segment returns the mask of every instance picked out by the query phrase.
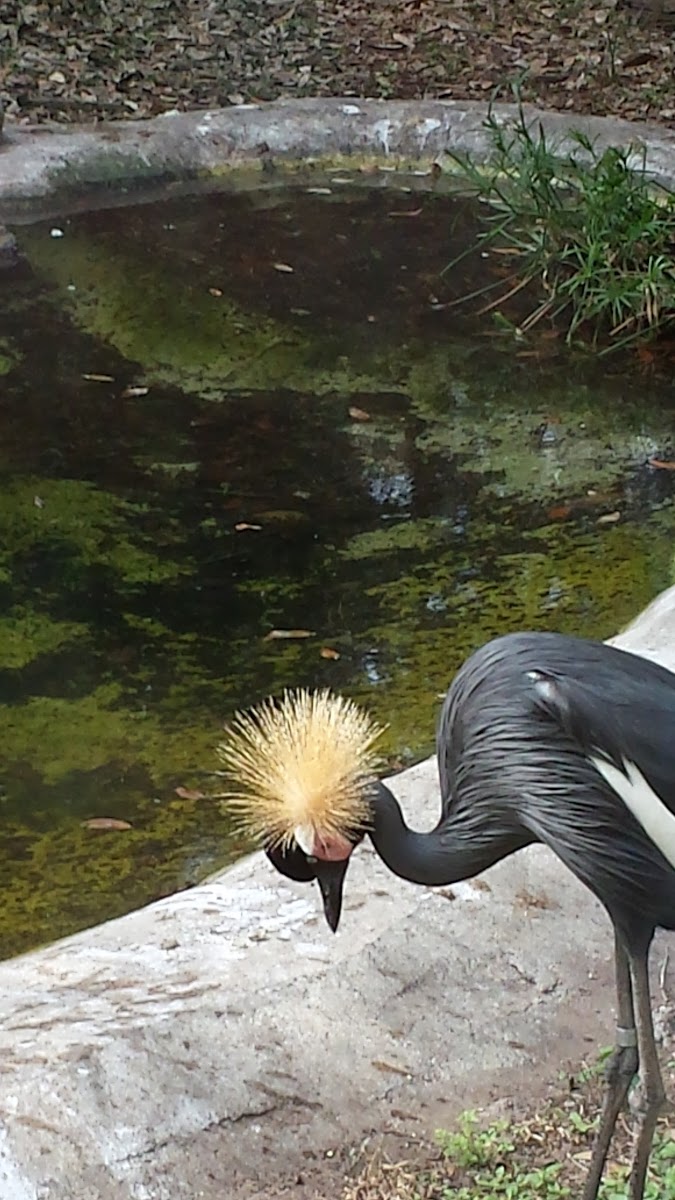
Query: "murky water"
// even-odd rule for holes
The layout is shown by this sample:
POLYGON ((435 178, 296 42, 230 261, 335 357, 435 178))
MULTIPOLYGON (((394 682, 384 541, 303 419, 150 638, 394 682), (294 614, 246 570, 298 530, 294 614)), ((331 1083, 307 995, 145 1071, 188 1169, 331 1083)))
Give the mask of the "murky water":
POLYGON ((216 803, 199 795, 213 788, 214 750, 224 720, 237 707, 288 685, 328 685, 354 696, 390 725, 386 750, 394 764, 430 749, 439 696, 466 654, 494 633, 527 626, 608 636, 672 579, 672 473, 646 464, 671 452, 672 388, 621 363, 585 365, 562 355, 547 334, 534 347, 503 342, 486 319, 472 332, 445 302, 472 281, 473 263, 452 284, 437 275, 468 235, 467 214, 447 199, 394 192, 330 192, 203 198, 87 215, 16 230, 28 261, 0 279, 0 687, 3 748, 0 801, 0 953, 8 954, 115 914, 198 879, 241 851, 216 803), (131 830, 96 830, 82 824, 95 817, 129 821, 131 830))

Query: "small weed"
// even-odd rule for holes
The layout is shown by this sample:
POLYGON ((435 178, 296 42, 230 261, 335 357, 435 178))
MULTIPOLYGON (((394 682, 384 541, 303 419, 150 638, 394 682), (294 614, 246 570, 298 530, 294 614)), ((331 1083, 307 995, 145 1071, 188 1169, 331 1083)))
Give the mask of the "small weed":
MULTIPOLYGON (((419 1147, 417 1161, 392 1163, 374 1159, 369 1161, 360 1175, 348 1185, 341 1200, 567 1200, 580 1194, 589 1159, 595 1122, 586 1116, 584 1098, 580 1106, 572 1108, 568 1098, 561 1105, 550 1103, 528 1118, 512 1125, 502 1120, 482 1127, 476 1112, 465 1112, 453 1130, 437 1132, 435 1139, 437 1149, 419 1147)), ((675 1200, 675 1140, 665 1118, 659 1125, 651 1158, 644 1200, 675 1200)), ((628 1161, 633 1143, 629 1128, 621 1123, 597 1200, 627 1200, 628 1161)), ((596 1112, 596 1096, 590 1108, 596 1112)))
POLYGON ((559 1164, 551 1164, 542 1168, 525 1172, 501 1166, 491 1173, 478 1173, 471 1184, 458 1189, 447 1189, 443 1194, 443 1200, 502 1200, 560 1200, 571 1195, 570 1189, 559 1181, 561 1168, 559 1164))
POLYGON ((491 144, 491 158, 487 172, 468 155, 452 154, 463 180, 488 209, 478 243, 483 250, 493 246, 514 265, 510 276, 462 299, 472 299, 500 287, 500 295, 481 311, 492 311, 531 285, 539 290, 539 298, 518 326, 521 336, 546 317, 565 326, 568 345, 582 337, 594 346, 604 341, 604 352, 640 339, 645 340, 675 324, 675 194, 653 185, 648 178, 644 150, 612 146, 600 152, 586 135, 576 131, 573 151, 563 155, 549 141, 542 124, 532 128, 521 106, 515 125, 504 125, 491 111, 486 122, 491 144))
POLYGON ((569 1111, 568 1117, 570 1124, 575 1131, 582 1134, 586 1134, 592 1131, 597 1124, 597 1119, 590 1120, 583 1114, 576 1110, 569 1111))
POLYGON ((509 1200, 556 1200, 570 1195, 569 1189, 559 1181, 561 1164, 551 1163, 525 1170, 517 1154, 519 1137, 523 1135, 519 1127, 510 1128, 507 1122, 496 1122, 482 1129, 474 1112, 467 1112, 459 1120, 458 1129, 453 1132, 438 1132, 436 1137, 443 1153, 455 1172, 459 1168, 470 1175, 470 1182, 444 1188, 438 1200, 475 1200, 491 1198, 509 1200))
MULTIPOLYGON (((644 1194, 644 1200, 675 1200, 675 1142, 670 1131, 667 1131, 656 1139, 650 1162, 650 1169, 644 1194)), ((628 1193, 627 1189, 628 1167, 621 1165, 610 1172, 599 1193, 599 1200, 627 1200, 628 1193)))
POLYGON ((458 1166, 464 1168, 484 1167, 503 1160, 505 1156, 513 1152, 514 1145, 507 1135, 508 1127, 507 1123, 494 1123, 484 1130, 479 1127, 477 1113, 468 1110, 460 1117, 457 1130, 451 1132, 437 1131, 436 1139, 444 1156, 458 1166))
POLYGON ((607 1062, 613 1051, 612 1045, 600 1049, 594 1061, 584 1063, 572 1076, 562 1073, 560 1078, 568 1079, 570 1090, 575 1090, 601 1077, 605 1069, 607 1062))

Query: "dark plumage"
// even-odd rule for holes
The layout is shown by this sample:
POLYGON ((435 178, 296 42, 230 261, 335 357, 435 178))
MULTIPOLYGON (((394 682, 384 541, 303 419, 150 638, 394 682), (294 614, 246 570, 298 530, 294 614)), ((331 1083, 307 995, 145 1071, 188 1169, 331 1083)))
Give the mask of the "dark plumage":
MULTIPOLYGON (((595 1200, 616 1120, 639 1064, 642 1078, 642 1108, 629 1186, 629 1200, 641 1200, 656 1119, 664 1096, 653 1032, 648 974, 649 950, 656 927, 675 928, 675 676, 655 663, 600 643, 549 633, 519 633, 497 638, 477 651, 458 672, 443 703, 436 737, 441 794, 441 817, 435 829, 422 835, 407 828, 393 793, 377 779, 362 784, 370 815, 360 826, 390 870, 418 884, 442 885, 472 876, 532 842, 546 843, 604 905, 614 925, 618 1014, 616 1048, 608 1063, 606 1096, 582 1200, 595 1200)), ((296 878, 318 878, 330 927, 336 929, 349 848, 340 863, 324 861, 320 817, 316 825, 297 829, 304 848, 292 843, 283 862, 270 853, 275 866, 296 878)), ((349 846, 361 839, 351 833, 349 846)))

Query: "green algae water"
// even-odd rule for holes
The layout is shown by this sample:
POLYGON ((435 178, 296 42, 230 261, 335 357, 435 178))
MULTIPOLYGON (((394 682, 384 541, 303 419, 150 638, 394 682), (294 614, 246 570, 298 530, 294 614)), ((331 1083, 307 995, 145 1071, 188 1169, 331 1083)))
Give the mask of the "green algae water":
POLYGON ((486 317, 472 329, 450 302, 486 265, 467 261, 458 280, 440 280, 439 269, 469 237, 470 215, 449 198, 396 191, 349 191, 331 181, 318 189, 185 199, 86 214, 16 229, 24 262, 0 275, 0 691, 2 734, 0 773, 0 954, 9 955, 187 886, 244 851, 214 799, 215 746, 232 711, 287 686, 329 686, 349 694, 389 725, 384 750, 395 766, 431 750, 438 700, 464 656, 493 634, 519 628, 553 629, 602 637, 612 634, 672 580, 674 474, 649 462, 668 460, 672 449, 672 387, 616 363, 575 361, 544 338, 533 348, 503 338, 486 317))

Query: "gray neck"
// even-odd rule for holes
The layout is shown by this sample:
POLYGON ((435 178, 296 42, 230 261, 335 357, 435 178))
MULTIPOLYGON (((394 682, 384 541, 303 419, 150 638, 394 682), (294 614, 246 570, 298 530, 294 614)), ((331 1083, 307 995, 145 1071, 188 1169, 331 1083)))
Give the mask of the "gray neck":
POLYGON ((443 817, 435 829, 427 833, 414 832, 405 824, 398 801, 383 783, 379 782, 374 786, 371 798, 372 824, 369 835, 376 850, 389 870, 408 881, 429 886, 445 885, 474 876, 534 840, 533 836, 522 830, 508 829, 497 819, 492 818, 489 809, 476 806, 460 808, 443 817))

